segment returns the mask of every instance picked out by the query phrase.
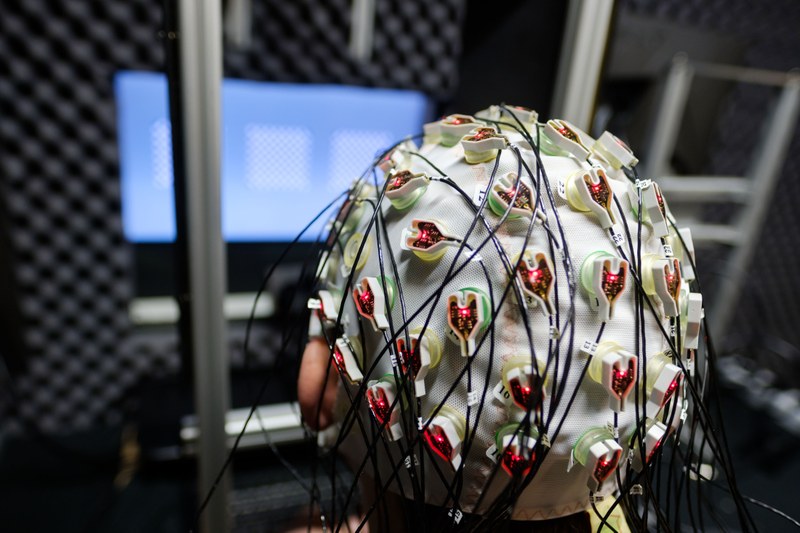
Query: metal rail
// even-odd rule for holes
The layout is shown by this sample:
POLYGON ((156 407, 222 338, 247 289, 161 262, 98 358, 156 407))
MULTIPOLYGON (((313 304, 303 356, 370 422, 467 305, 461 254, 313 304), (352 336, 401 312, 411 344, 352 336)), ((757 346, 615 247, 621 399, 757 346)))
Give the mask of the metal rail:
POLYGON ((665 192, 674 204, 732 200, 743 204, 740 212, 731 224, 696 224, 693 228, 695 242, 717 242, 731 245, 733 248, 722 275, 718 294, 710 315, 712 333, 719 338, 723 337, 734 315, 744 281, 760 235, 800 114, 800 75, 797 71, 779 72, 726 65, 690 62, 685 54, 678 54, 674 58, 666 78, 647 153, 648 161, 643 175, 665 181, 665 192), (670 172, 669 160, 674 150, 692 82, 695 77, 701 77, 783 88, 771 113, 762 126, 762 134, 749 168, 745 176, 710 177, 706 176, 664 176, 670 172))
POLYGON ((226 323, 223 314, 223 300, 226 290, 225 252, 221 227, 221 147, 222 14, 220 1, 216 0, 178 0, 179 58, 186 180, 185 195, 191 317, 190 338, 182 341, 191 343, 193 350, 193 371, 195 403, 201 431, 198 443, 198 497, 201 502, 214 486, 215 492, 200 520, 200 530, 207 533, 229 532, 231 525, 229 506, 230 479, 225 475, 218 485, 216 478, 227 457, 225 417, 230 402, 226 323))

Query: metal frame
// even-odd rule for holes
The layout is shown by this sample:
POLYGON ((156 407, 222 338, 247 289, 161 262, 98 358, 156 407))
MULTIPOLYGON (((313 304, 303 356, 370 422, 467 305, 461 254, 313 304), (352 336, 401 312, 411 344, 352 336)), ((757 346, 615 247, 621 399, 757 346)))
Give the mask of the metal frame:
POLYGON ((608 39, 613 18, 614 0, 572 0, 569 4, 556 81, 551 109, 551 116, 566 119, 583 130, 590 131, 608 39))
POLYGON ((198 442, 198 489, 200 502, 212 490, 216 491, 200 519, 200 531, 215 533, 229 531, 231 526, 229 508, 230 474, 226 475, 217 483, 217 476, 225 463, 228 453, 225 429, 225 417, 230 402, 227 342, 227 327, 223 312, 226 278, 225 252, 221 226, 221 92, 222 70, 222 19, 221 6, 219 0, 178 0, 178 31, 181 113, 184 159, 186 175, 185 200, 189 274, 190 338, 181 340, 192 344, 193 361, 194 397, 201 431, 198 442))
POLYGON ((737 218, 730 225, 694 223, 684 220, 692 229, 694 242, 716 242, 734 246, 722 275, 718 294, 710 315, 713 334, 719 338, 723 337, 733 317, 745 277, 765 221, 769 205, 779 178, 800 113, 800 74, 793 72, 788 73, 705 63, 691 63, 685 54, 678 54, 674 58, 666 78, 660 103, 653 125, 653 132, 648 145, 645 176, 656 178, 673 204, 736 200, 744 204, 737 218), (673 153, 692 82, 695 77, 701 77, 778 87, 783 88, 772 112, 763 125, 761 140, 745 176, 663 176, 670 172, 669 159, 673 153))
MULTIPOLYGON (((304 443, 307 439, 306 433, 302 425, 299 405, 295 402, 259 406, 256 412, 251 417, 251 409, 247 408, 228 411, 226 418, 226 435, 230 447, 241 434, 238 450, 259 448, 271 445, 286 445, 304 443), (251 421, 245 426, 248 417, 251 421)), ((196 416, 190 415, 182 419, 181 424, 180 436, 182 444, 182 454, 187 455, 197 454, 197 442, 201 433, 196 416)))

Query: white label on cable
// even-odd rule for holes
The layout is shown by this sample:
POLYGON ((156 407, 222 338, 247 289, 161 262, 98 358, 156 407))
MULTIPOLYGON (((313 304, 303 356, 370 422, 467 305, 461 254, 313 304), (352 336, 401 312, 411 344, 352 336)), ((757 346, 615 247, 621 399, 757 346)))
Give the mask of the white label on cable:
POLYGON ((645 189, 651 186, 652 182, 652 180, 648 179, 645 179, 641 180, 637 180, 635 186, 641 189, 645 189))
POLYGON ((610 236, 613 242, 616 246, 622 246, 626 242, 624 237, 620 231, 618 231, 619 227, 615 226, 611 228, 610 236))
POLYGON ((593 494, 591 497, 591 498, 594 503, 598 503, 602 502, 605 498, 604 496, 600 495, 593 494))
POLYGON ((391 364, 393 368, 397 368, 398 364, 396 354, 392 353, 390 356, 390 358, 391 364))
POLYGON ((598 344, 590 340, 587 340, 582 343, 581 350, 587 354, 592 356, 597 352, 598 344))
POLYGON ((310 309, 314 310, 318 310, 322 308, 322 305, 320 300, 315 298, 309 298, 307 304, 307 308, 310 309))
POLYGON ((473 203, 477 206, 481 205, 485 197, 488 188, 484 185, 477 185, 473 197, 473 203))
POLYGON ((405 465, 407 469, 411 469, 412 465, 415 466, 419 466, 419 460, 415 453, 413 456, 406 456, 404 460, 405 465))
POLYGON ((463 517, 463 513, 460 510, 456 509, 450 509, 449 513, 448 511, 448 516, 451 517, 456 525, 460 523, 463 517))
POLYGON ((662 245, 664 256, 668 258, 673 256, 674 254, 671 245, 665 243, 665 244, 662 245))
POLYGON ((556 340, 560 338, 560 332, 558 328, 554 325, 551 325, 549 329, 550 337, 550 339, 556 340))
POLYGON ((558 178, 557 191, 558 194, 561 198, 566 200, 566 186, 565 181, 563 177, 558 178))
POLYGON ((510 393, 505 387, 502 381, 499 381, 493 390, 493 395, 496 399, 502 403, 507 406, 511 405, 512 401, 510 393))
POLYGON ((467 402, 468 406, 473 406, 480 402, 479 401, 479 395, 477 391, 469 391, 467 394, 467 402))
POLYGON ((457 334, 450 328, 448 328, 446 332, 446 334, 450 340, 458 344, 460 343, 460 340, 457 334))
POLYGON ((551 443, 548 434, 544 433, 540 438, 540 441, 543 447, 549 448, 551 447, 551 443))
POLYGON ((631 486, 629 493, 632 495, 643 495, 644 491, 642 485, 638 484, 634 484, 636 485, 631 486))
POLYGON ((417 419, 418 425, 418 431, 423 431, 424 423, 422 417, 418 417, 418 421, 417 419))

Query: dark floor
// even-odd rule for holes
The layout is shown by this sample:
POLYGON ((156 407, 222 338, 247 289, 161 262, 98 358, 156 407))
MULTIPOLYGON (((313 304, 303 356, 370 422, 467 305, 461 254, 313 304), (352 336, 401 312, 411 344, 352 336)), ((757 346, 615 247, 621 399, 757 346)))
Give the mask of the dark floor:
MULTIPOLYGON (((195 507, 195 495, 193 491, 194 465, 189 459, 159 463, 146 461, 136 469, 121 468, 119 447, 122 431, 117 428, 92 431, 55 440, 31 437, 6 439, 0 450, 0 531, 7 533, 57 531, 61 533, 107 532, 122 533, 146 532, 184 533, 190 530, 195 507)), ((769 416, 746 405, 737 390, 723 390, 723 402, 732 456, 737 467, 737 477, 742 492, 794 515, 800 515, 796 485, 800 475, 800 439, 780 428, 769 416)), ((301 506, 305 499, 302 489, 270 451, 245 454, 236 461, 234 504, 237 508, 239 531, 284 531, 302 515, 301 506)), ((754 506, 752 511, 761 531, 790 531, 795 528, 784 519, 754 506)), ((296 446, 282 451, 306 475, 310 449, 296 446)), ((720 514, 734 516, 733 501, 721 492, 715 498, 720 514)))

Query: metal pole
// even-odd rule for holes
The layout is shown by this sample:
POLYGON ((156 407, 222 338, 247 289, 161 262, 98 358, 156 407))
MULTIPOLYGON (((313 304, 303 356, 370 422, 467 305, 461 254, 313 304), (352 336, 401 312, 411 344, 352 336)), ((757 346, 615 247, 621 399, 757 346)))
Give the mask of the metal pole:
POLYGON ((568 120, 585 131, 590 131, 604 57, 611 25, 614 5, 614 0, 571 0, 569 4, 566 24, 560 57, 552 108, 551 116, 568 120))
POLYGON ((660 105, 653 124, 653 129, 648 148, 646 152, 647 158, 643 176, 649 178, 658 178, 668 173, 669 161, 673 153, 685 109, 690 87, 693 77, 693 69, 685 54, 680 53, 674 57, 664 86, 660 105))
MULTIPOLYGON (((221 228, 220 152, 221 140, 222 27, 221 4, 218 0, 179 0, 178 17, 185 162, 187 180, 185 194, 187 213, 191 331, 194 361, 194 397, 200 426, 198 491, 201 502, 212 488, 227 456, 225 417, 229 404, 229 375, 226 326, 223 311, 226 278, 225 251, 221 228)), ((218 486, 200 520, 200 530, 208 533, 229 532, 230 524, 228 504, 230 481, 227 475, 218 486)))
POLYGON ((739 244, 732 252, 721 280, 719 293, 711 315, 712 323, 712 334, 721 340, 732 318, 744 286, 744 280, 756 249, 768 211, 769 205, 780 176, 793 135, 797 126, 800 113, 800 76, 794 75, 786 84, 774 109, 771 118, 764 129, 764 134, 751 167, 748 172, 753 187, 748 207, 737 224, 741 236, 739 244))

